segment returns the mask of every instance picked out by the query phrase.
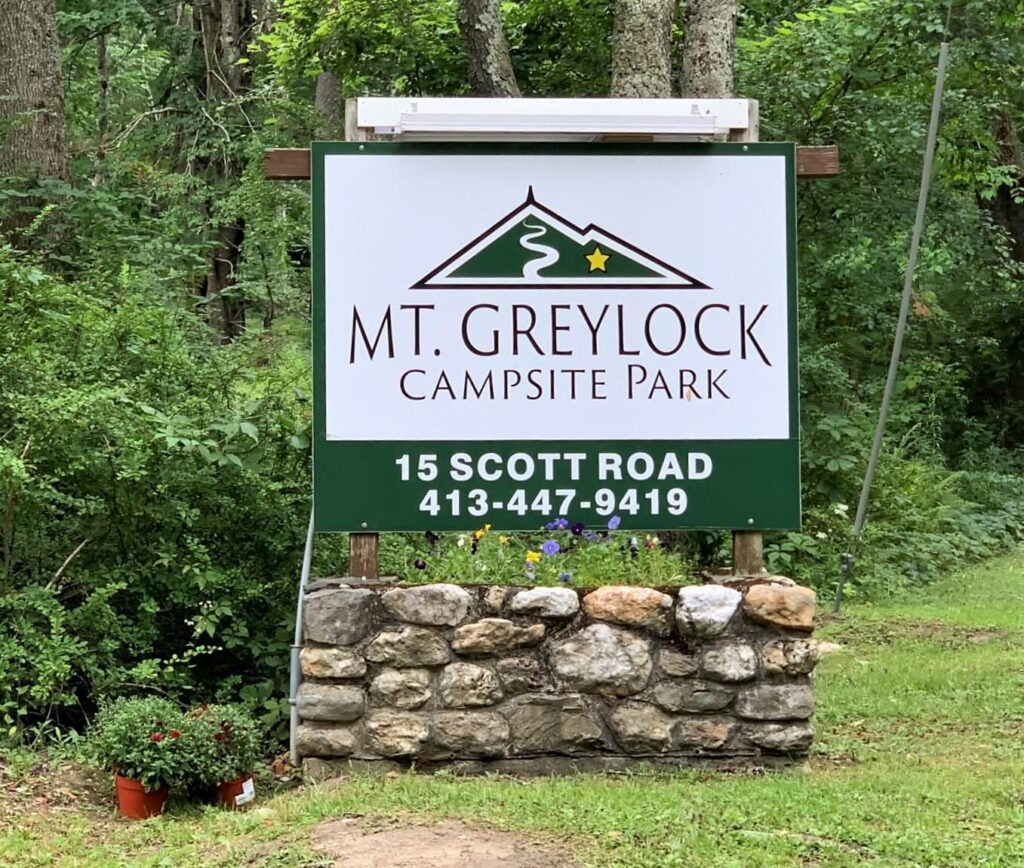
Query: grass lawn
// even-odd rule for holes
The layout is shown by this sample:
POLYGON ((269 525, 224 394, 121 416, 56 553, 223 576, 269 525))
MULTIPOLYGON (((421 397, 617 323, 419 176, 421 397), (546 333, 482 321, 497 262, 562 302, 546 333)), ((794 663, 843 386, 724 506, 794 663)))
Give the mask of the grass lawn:
POLYGON ((842 620, 828 619, 817 635, 844 646, 820 664, 816 681, 818 741, 811 762, 786 772, 743 775, 701 772, 574 777, 526 782, 508 779, 455 779, 415 774, 355 778, 319 788, 311 786, 263 799, 258 810, 236 814, 186 807, 147 823, 128 823, 96 808, 26 808, 6 817, 0 828, 0 865, 176 866, 221 865, 319 866, 329 864, 307 846, 311 825, 347 814, 418 821, 441 817, 461 818, 555 842, 584 865, 659 866, 879 865, 1024 866, 1024 553, 946 579, 923 590, 918 596, 880 605, 852 605, 842 620))

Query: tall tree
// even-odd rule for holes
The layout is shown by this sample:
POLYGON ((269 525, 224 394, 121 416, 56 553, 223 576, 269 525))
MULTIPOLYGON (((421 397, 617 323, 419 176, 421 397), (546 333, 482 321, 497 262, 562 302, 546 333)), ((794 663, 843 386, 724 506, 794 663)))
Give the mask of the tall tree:
POLYGON ((0 174, 14 174, 34 165, 42 175, 67 178, 67 167, 60 48, 57 30, 54 0, 1 0, 0 5, 0 174))
MULTIPOLYGON (((192 7, 204 61, 204 77, 198 89, 200 98, 209 105, 230 104, 245 117, 242 102, 250 86, 247 47, 253 24, 252 8, 249 0, 203 0, 192 7)), ((208 207, 212 217, 220 221, 216 229, 216 243, 210 255, 209 268, 201 291, 207 300, 209 321, 224 341, 231 341, 241 334, 245 326, 245 301, 232 292, 245 238, 245 221, 240 217, 218 215, 215 203, 211 202, 208 207)), ((203 108, 204 114, 226 139, 222 154, 211 161, 211 169, 219 181, 234 179, 241 174, 241 160, 228 128, 216 119, 216 113, 203 108)))
POLYGON ((671 96, 671 34, 676 0, 616 0, 613 36, 611 95, 617 97, 638 97, 661 98, 671 96))
POLYGON ((333 72, 325 71, 318 75, 315 91, 315 107, 317 118, 317 137, 323 140, 334 139, 340 137, 343 106, 339 77, 333 72))
POLYGON ((509 49, 502 22, 499 0, 458 0, 457 20, 462 34, 469 67, 469 79, 472 92, 477 96, 502 97, 517 97, 521 95, 512 65, 509 49))
POLYGON ((728 98, 734 95, 734 47, 739 0, 688 0, 683 15, 684 42, 680 83, 681 92, 684 97, 707 98, 728 98))

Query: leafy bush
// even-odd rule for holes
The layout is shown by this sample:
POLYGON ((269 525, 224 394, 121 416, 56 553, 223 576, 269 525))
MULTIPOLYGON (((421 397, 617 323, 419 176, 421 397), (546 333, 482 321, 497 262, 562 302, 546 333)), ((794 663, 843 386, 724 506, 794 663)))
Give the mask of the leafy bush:
POLYGON ((150 697, 118 699, 102 707, 92 727, 91 742, 96 760, 105 767, 111 768, 124 777, 138 780, 146 791, 164 789, 183 780, 188 770, 190 760, 183 736, 185 718, 173 703, 163 699, 150 697))
POLYGON ((303 398, 306 383, 284 368, 268 370, 262 360, 276 348, 256 339, 219 347, 201 320, 166 303, 161 293, 124 270, 115 281, 64 282, 13 251, 0 249, 0 512, 0 614, 6 627, 0 640, 0 710, 8 735, 49 722, 80 725, 98 698, 149 685, 193 701, 237 698, 243 690, 271 723, 284 719, 289 626, 308 500, 308 405, 303 398))
POLYGON ((201 706, 188 714, 184 734, 184 746, 187 756, 187 783, 195 788, 215 786, 252 772, 264 754, 263 732, 251 714, 237 704, 201 706))

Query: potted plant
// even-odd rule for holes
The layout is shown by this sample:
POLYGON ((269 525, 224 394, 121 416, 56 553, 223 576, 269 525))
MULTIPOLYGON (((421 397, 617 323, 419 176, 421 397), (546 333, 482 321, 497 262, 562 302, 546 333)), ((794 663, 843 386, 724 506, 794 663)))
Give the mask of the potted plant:
POLYGON ((189 713, 186 728, 186 747, 189 757, 189 782, 193 789, 216 790, 217 803, 236 810, 251 802, 256 795, 252 773, 262 755, 262 733, 256 721, 243 707, 236 705, 210 705, 198 708, 189 713))
POLYGON ((184 717, 174 703, 155 697, 118 698, 101 708, 91 728, 90 739, 97 760, 114 771, 119 812, 125 817, 143 819, 164 813, 169 787, 183 776, 186 758, 183 735, 184 717))

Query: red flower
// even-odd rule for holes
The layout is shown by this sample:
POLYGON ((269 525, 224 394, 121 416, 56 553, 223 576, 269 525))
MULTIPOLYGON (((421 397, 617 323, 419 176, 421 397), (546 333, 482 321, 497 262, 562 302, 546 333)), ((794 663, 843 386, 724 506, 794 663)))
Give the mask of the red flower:
POLYGON ((152 743, 158 743, 164 740, 164 735, 160 733, 152 733, 149 738, 152 743))
POLYGON ((181 732, 175 729, 169 730, 169 735, 172 739, 176 739, 181 736, 181 732))

